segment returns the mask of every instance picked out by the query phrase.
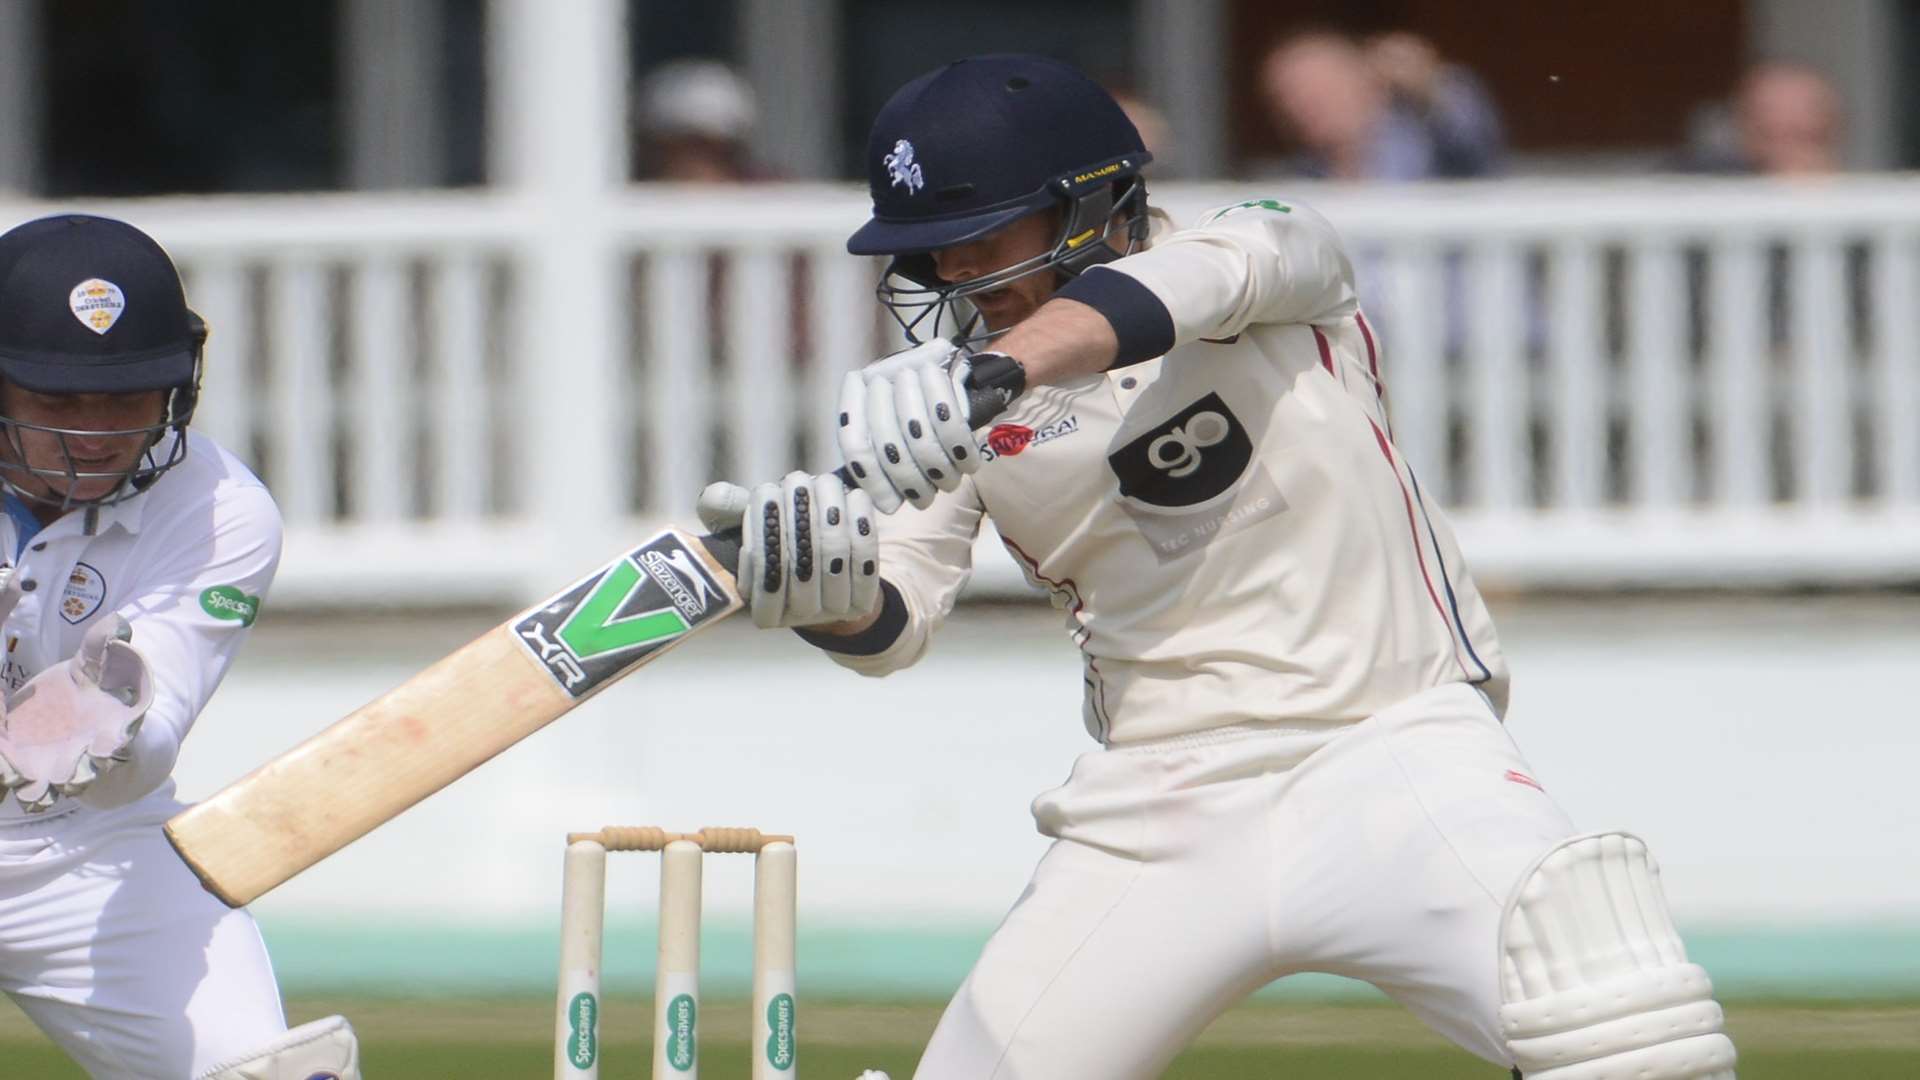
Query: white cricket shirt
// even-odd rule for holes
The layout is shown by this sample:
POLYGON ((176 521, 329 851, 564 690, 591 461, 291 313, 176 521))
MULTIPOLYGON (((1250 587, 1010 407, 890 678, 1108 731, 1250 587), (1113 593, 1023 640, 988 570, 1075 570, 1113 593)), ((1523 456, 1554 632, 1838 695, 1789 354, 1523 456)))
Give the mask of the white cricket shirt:
POLYGON ((80 798, 63 798, 42 815, 27 815, 9 793, 0 803, 0 823, 65 815, 84 807, 119 806, 166 787, 182 740, 226 673, 255 618, 277 568, 281 547, 281 517, 268 491, 239 460, 206 436, 190 433, 186 458, 134 498, 100 509, 89 532, 87 512, 74 510, 36 532, 17 506, 0 519, 0 557, 17 566, 25 593, 4 624, 5 659, 0 676, 11 691, 45 668, 73 656, 85 631, 103 614, 117 611, 130 622, 133 644, 146 656, 155 685, 155 696, 134 742, 131 759, 107 772, 80 798))
POLYGON ((881 519, 882 573, 906 602, 907 626, 888 648, 868 656, 829 652, 839 664, 881 675, 919 660, 970 572, 971 546, 984 514, 991 516, 1011 555, 1067 615, 1069 634, 1084 658, 1086 728, 1102 742, 1123 743, 1254 721, 1356 722, 1427 689, 1450 683, 1478 684, 1503 711, 1508 677, 1494 628, 1445 519, 1393 444, 1384 399, 1381 350, 1356 302, 1351 264, 1336 233, 1321 215, 1299 204, 1263 199, 1214 210, 1192 229, 1159 228, 1149 248, 1090 272, 1126 274, 1164 308, 1174 342, 1163 356, 1061 385, 1031 389, 987 432, 980 471, 922 512, 909 507, 881 519))

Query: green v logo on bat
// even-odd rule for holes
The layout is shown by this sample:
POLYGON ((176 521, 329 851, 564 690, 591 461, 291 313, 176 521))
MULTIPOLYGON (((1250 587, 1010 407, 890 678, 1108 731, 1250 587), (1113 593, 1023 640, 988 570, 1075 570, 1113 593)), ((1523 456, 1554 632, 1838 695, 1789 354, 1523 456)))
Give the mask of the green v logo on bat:
POLYGON ((669 643, 732 609, 714 602, 726 594, 679 538, 667 532, 582 580, 522 616, 513 626, 515 639, 539 661, 559 686, 576 699, 585 697, 669 643))
POLYGON ((683 634, 690 626, 687 620, 671 606, 625 616, 619 615, 642 581, 641 570, 630 560, 622 560, 606 572, 593 592, 559 629, 558 637, 577 658, 584 660, 646 644, 664 638, 683 634))

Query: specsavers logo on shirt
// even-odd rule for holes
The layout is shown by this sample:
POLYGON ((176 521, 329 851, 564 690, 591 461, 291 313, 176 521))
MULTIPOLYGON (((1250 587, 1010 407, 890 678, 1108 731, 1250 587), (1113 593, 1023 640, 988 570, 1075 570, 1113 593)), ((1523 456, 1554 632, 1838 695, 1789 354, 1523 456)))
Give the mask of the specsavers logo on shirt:
POLYGON ((260 603, 260 597, 247 595, 237 587, 223 585, 208 588, 200 594, 200 604, 206 613, 216 619, 240 622, 243 627, 250 627, 256 619, 260 603))

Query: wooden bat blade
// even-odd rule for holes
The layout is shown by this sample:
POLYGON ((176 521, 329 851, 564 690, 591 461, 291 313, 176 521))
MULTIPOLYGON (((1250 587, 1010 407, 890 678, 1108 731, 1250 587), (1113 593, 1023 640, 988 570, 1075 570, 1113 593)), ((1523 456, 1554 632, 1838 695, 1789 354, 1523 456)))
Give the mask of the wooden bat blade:
POLYGON ((681 641, 740 608, 731 570, 709 555, 732 546, 670 528, 444 658, 411 679, 174 818, 164 827, 172 844, 209 890, 233 907, 253 900, 472 770, 681 641))

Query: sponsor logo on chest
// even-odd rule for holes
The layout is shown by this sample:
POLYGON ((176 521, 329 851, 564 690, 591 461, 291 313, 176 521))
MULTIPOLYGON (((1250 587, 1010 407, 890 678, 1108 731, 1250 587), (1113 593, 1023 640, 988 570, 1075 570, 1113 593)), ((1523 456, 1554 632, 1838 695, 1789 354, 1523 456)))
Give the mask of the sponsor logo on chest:
POLYGON ((990 462, 998 458, 1016 456, 1030 448, 1077 432, 1081 428, 1077 414, 1069 416, 1037 428, 1015 423, 996 424, 988 433, 980 451, 983 462, 990 462))
POLYGON ((1111 453, 1108 459, 1123 495, 1153 507, 1184 508, 1208 502, 1232 488, 1253 460, 1253 444, 1245 428, 1218 393, 1209 393, 1165 421, 1111 453))

